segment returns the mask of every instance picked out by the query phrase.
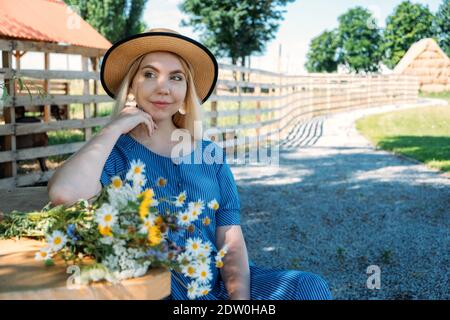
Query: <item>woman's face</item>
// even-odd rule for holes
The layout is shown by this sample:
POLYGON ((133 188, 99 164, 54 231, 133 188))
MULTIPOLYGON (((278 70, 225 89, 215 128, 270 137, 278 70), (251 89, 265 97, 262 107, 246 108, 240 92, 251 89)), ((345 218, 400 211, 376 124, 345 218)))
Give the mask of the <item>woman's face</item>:
POLYGON ((168 52, 153 52, 146 55, 142 61, 136 75, 133 80, 130 92, 134 94, 136 98, 137 105, 152 116, 153 120, 163 120, 171 117, 182 107, 187 91, 187 82, 185 72, 178 58, 174 55, 168 52))

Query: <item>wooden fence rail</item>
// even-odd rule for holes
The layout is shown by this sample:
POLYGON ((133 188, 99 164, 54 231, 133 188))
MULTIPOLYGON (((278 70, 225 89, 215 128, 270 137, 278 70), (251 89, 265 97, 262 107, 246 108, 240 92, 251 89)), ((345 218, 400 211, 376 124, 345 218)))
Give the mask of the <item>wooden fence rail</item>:
MULTIPOLYGON (((109 117, 92 117, 92 107, 96 108, 98 103, 113 102, 103 91, 99 82, 99 58, 103 53, 97 50, 59 46, 54 44, 45 44, 22 41, 10 41, 0 40, 3 63, 0 73, 11 95, 0 104, 0 112, 6 121, 0 124, 0 138, 10 141, 0 145, 7 147, 0 151, 0 165, 9 164, 9 174, 5 174, 5 170, 0 170, 0 188, 11 188, 45 182, 51 177, 54 171, 36 172, 24 175, 18 174, 18 162, 29 159, 74 153, 82 147, 85 142, 77 142, 58 145, 37 147, 17 150, 15 141, 16 137, 59 130, 81 129, 84 133, 84 141, 90 140, 93 128, 103 126, 110 121, 109 117), (12 69, 12 55, 15 50, 39 51, 47 54, 51 52, 78 54, 82 56, 82 71, 44 70, 25 70, 18 68, 12 69), (43 122, 35 123, 15 123, 15 108, 22 106, 32 106, 37 104, 46 106, 82 104, 83 119, 74 119, 54 121, 47 115, 43 122), (13 90, 17 86, 12 84, 17 77, 45 84, 50 89, 53 79, 66 82, 77 81, 82 83, 80 93, 70 89, 70 95, 52 94, 41 99, 36 92, 31 92, 31 97, 26 93, 13 90)), ((300 121, 304 121, 315 116, 381 105, 410 103, 417 100, 419 84, 417 77, 401 75, 366 75, 312 74, 297 76, 285 75, 267 71, 219 64, 219 80, 214 92, 204 106, 204 130, 213 128, 220 134, 228 153, 239 147, 248 148, 262 138, 275 142, 284 138, 292 127, 300 121)))

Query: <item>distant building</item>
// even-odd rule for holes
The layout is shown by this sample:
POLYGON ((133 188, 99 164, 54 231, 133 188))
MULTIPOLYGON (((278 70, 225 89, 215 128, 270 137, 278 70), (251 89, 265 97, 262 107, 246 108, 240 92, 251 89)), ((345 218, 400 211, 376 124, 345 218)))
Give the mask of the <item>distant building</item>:
POLYGON ((450 91, 450 59, 434 40, 430 38, 426 38, 414 43, 407 52, 394 69, 393 72, 397 74, 405 74, 414 75, 419 76, 420 90, 426 92, 437 92, 450 91))

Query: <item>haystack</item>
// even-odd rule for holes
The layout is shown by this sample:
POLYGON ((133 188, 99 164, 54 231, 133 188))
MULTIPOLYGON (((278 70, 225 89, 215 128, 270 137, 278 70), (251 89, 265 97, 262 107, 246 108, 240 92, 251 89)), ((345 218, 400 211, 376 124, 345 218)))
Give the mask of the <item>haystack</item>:
POLYGON ((419 77, 420 86, 420 90, 426 92, 437 92, 450 91, 450 59, 434 40, 430 38, 426 38, 414 43, 407 52, 394 69, 393 72, 397 74, 404 74, 415 75, 419 77))

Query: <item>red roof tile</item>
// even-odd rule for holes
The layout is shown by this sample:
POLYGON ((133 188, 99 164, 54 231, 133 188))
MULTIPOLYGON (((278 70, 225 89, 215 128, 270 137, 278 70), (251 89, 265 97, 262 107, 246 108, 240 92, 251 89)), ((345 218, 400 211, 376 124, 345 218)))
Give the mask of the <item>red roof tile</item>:
POLYGON ((37 41, 56 42, 62 42, 70 44, 94 48, 108 49, 112 44, 85 21, 74 12, 61 0, 0 0, 0 38, 17 39, 24 39, 37 41))

